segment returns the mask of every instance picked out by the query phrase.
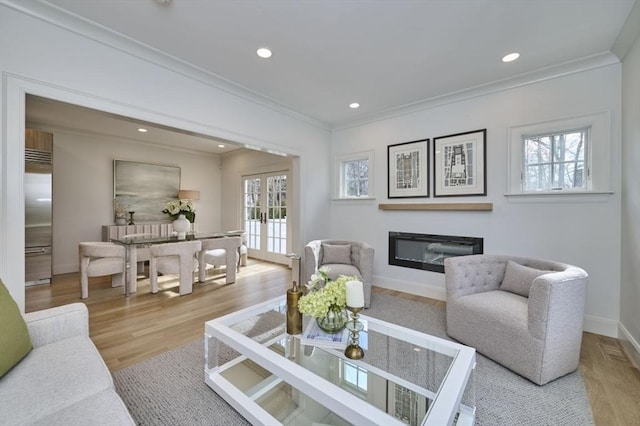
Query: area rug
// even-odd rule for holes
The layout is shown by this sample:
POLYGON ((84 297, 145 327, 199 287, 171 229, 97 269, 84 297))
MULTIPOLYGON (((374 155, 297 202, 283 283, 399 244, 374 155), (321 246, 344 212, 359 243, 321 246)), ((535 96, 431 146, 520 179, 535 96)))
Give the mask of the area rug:
MULTIPOLYGON (((198 340, 130 367, 113 373, 116 388, 136 421, 141 425, 245 425, 249 423, 204 383, 203 340, 198 340)), ((542 387, 536 385, 478 354, 475 375, 476 425, 594 425, 583 380, 577 371, 542 387)), ((446 338, 444 309, 396 297, 374 293, 367 315, 402 325, 437 336, 446 338)))

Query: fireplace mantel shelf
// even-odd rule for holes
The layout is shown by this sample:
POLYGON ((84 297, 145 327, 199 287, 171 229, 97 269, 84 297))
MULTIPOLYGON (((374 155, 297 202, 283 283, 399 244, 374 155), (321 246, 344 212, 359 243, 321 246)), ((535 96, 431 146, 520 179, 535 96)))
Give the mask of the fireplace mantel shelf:
POLYGON ((381 210, 410 210, 433 211, 493 211, 493 203, 394 203, 392 204, 379 204, 378 207, 381 210))

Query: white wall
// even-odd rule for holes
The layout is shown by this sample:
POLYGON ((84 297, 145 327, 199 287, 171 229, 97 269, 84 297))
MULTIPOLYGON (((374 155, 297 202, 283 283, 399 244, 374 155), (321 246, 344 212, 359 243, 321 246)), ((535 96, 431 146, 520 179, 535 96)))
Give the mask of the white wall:
POLYGON ((640 36, 625 57, 622 66, 622 228, 622 247, 620 309, 620 337, 624 342, 630 353, 635 356, 636 363, 640 364, 640 211, 640 168, 638 164, 640 160, 640 36))
POLYGON ((388 265, 388 231, 394 231, 484 237, 484 253, 523 255, 552 259, 584 267, 590 275, 586 311, 586 329, 604 334, 615 335, 619 313, 620 251, 620 153, 619 131, 620 109, 620 64, 614 64, 455 102, 441 104, 419 111, 335 131, 332 140, 332 152, 337 155, 375 148, 376 201, 333 201, 331 237, 364 240, 375 246, 374 284, 422 295, 445 299, 444 275, 436 273, 388 265), (611 135, 607 140, 593 142, 608 144, 611 152, 611 188, 615 194, 598 196, 597 200, 566 198, 543 202, 524 202, 505 197, 507 185, 507 136, 509 127, 570 117, 595 112, 609 112, 611 116, 611 135), (387 145, 485 128, 487 132, 487 197, 387 199, 387 145), (377 209, 377 204, 389 202, 493 202, 493 212, 383 211, 377 209))
POLYGON ((53 203, 53 273, 58 274, 78 271, 78 243, 82 241, 102 241, 102 225, 113 224, 113 159, 177 166, 181 168, 181 187, 200 190, 200 201, 195 201, 197 229, 204 231, 220 231, 220 200, 221 176, 218 166, 220 155, 199 153, 161 147, 134 141, 129 141, 88 134, 80 134, 39 127, 54 134, 53 203))
POLYGON ((328 172, 312 173, 306 165, 319 159, 329 159, 330 132, 318 123, 221 82, 215 81, 210 77, 138 47, 133 49, 137 56, 129 53, 127 43, 101 31, 73 21, 38 3, 15 2, 21 8, 32 8, 42 15, 36 18, 6 4, 0 4, 0 71, 2 75, 2 121, 0 153, 0 198, 0 275, 19 306, 24 309, 24 195, 23 190, 24 112, 25 92, 207 135, 222 138, 265 149, 295 154, 300 157, 300 184, 307 188, 300 205, 300 237, 302 241, 316 236, 328 223, 328 206, 314 197, 318 195, 328 198, 328 172), (309 214, 305 211, 315 205, 320 206, 309 214))

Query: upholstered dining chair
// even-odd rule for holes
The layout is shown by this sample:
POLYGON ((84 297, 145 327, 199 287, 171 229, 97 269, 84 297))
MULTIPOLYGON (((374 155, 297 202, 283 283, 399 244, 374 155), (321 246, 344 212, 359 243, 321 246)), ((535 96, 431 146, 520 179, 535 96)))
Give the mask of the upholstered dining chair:
POLYGON ((240 262, 240 250, 242 246, 242 237, 225 237, 223 238, 216 238, 200 240, 202 244, 202 248, 198 256, 199 263, 198 272, 200 282, 205 282, 206 276, 206 268, 207 264, 213 265, 214 267, 219 266, 226 265, 226 283, 228 284, 236 282, 236 273, 239 268, 240 262), (233 265, 233 267, 228 266, 233 265))
POLYGON ((365 242, 342 240, 315 240, 310 242, 305 246, 304 253, 304 274, 302 278, 304 284, 311 279, 311 275, 315 273, 320 267, 325 266, 329 269, 328 275, 330 279, 335 279, 340 275, 356 276, 359 280, 363 282, 365 303, 365 308, 369 308, 370 304, 373 272, 374 248, 365 242))
POLYGON ((192 293, 193 289, 193 275, 196 263, 196 255, 201 249, 201 241, 184 241, 152 245, 148 248, 150 252, 149 273, 152 293, 158 293, 158 273, 179 275, 179 291, 180 295, 184 295, 192 293))
POLYGON ((92 277, 112 275, 112 287, 116 287, 123 286, 124 282, 126 269, 125 256, 125 247, 114 243, 106 242, 81 242, 79 245, 80 269, 81 299, 88 299, 88 278, 92 277))

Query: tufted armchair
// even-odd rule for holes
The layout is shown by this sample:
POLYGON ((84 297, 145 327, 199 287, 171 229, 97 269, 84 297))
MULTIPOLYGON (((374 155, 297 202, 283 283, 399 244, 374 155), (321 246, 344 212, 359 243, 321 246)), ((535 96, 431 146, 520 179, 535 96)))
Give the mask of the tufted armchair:
POLYGON ((576 369, 579 361, 588 274, 580 268, 552 261, 519 257, 492 255, 472 255, 445 259, 445 277, 447 297, 446 315, 448 335, 464 344, 475 347, 477 351, 537 384, 543 385, 576 369))
POLYGON ((310 242, 305 246, 304 255, 304 274, 302 278, 303 284, 309 281, 312 274, 314 274, 320 267, 325 266, 329 268, 328 274, 331 279, 335 279, 340 275, 353 275, 363 282, 365 303, 365 309, 370 306, 371 291, 373 272, 374 249, 368 243, 343 240, 315 240, 310 242))

